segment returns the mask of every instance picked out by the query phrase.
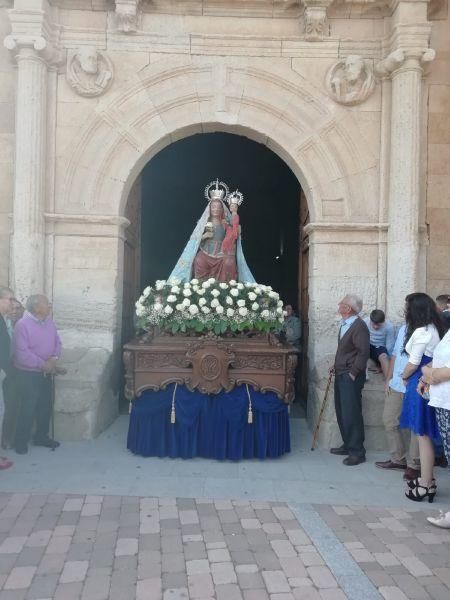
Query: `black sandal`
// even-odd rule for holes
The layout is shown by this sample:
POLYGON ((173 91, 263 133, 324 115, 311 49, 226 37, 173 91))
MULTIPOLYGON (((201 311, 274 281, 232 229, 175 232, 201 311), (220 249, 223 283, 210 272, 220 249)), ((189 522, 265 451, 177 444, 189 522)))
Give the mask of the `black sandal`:
POLYGON ((409 499, 416 502, 420 502, 426 498, 428 498, 428 502, 432 503, 436 494, 437 487, 434 479, 432 483, 429 487, 423 485, 419 483, 418 479, 416 479, 407 483, 410 488, 406 493, 405 491, 405 496, 409 499), (413 488, 411 488, 410 484, 415 484, 413 488))

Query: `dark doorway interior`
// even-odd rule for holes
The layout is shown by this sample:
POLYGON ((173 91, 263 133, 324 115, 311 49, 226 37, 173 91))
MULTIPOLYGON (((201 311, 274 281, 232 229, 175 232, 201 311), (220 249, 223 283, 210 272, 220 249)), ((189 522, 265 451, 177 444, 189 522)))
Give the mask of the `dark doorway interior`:
POLYGON ((167 278, 175 264, 205 206, 204 187, 217 177, 229 185, 231 190, 238 188, 244 195, 244 202, 239 211, 243 233, 243 246, 246 259, 257 281, 270 285, 279 292, 285 302, 297 304, 299 265, 299 223, 300 185, 289 167, 273 152, 265 146, 242 136, 223 133, 195 135, 178 141, 165 148, 147 164, 142 173, 141 268, 141 289, 156 280, 167 278))

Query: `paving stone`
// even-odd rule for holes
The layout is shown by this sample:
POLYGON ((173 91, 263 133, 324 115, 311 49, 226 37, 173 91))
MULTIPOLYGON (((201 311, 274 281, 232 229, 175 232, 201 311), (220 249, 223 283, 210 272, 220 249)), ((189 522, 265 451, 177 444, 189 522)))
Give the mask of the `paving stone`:
POLYGON ((295 600, 322 600, 319 591, 312 587, 300 587, 294 589, 292 593, 293 593, 295 600))
POLYGON ((186 564, 185 559, 183 553, 173 553, 169 554, 162 554, 162 572, 165 573, 182 572, 186 572, 186 564))
POLYGON ((262 576, 269 594, 288 592, 292 591, 290 587, 284 572, 280 570, 274 571, 267 570, 262 572, 262 576))
POLYGON ((431 571, 420 559, 415 556, 406 557, 400 558, 400 561, 408 570, 414 577, 424 576, 428 576, 433 575, 431 571))
POLYGON ((312 580, 314 584, 317 588, 328 588, 337 587, 337 583, 336 580, 329 569, 325 566, 312 566, 307 568, 308 575, 312 580))
POLYGON ((254 558, 260 569, 271 571, 277 571, 281 569, 280 561, 276 555, 272 550, 268 550, 270 551, 256 552, 254 554, 254 558))
POLYGON ((214 583, 216 586, 220 584, 232 584, 237 582, 237 577, 234 568, 233 564, 230 562, 221 562, 219 563, 213 563, 211 566, 211 571, 214 583))
POLYGON ((25 547, 19 555, 16 561, 15 566, 36 566, 40 563, 45 550, 45 547, 33 547, 29 548, 25 547))
POLYGON ((313 585, 311 579, 305 576, 306 577, 294 577, 288 578, 289 585, 293 588, 302 587, 306 586, 309 587, 313 585))
POLYGON ((11 571, 4 585, 4 590, 9 590, 22 589, 29 588, 36 571, 36 566, 29 566, 27 567, 14 567, 11 571))
POLYGON ((48 574, 42 575, 36 574, 33 578, 32 582, 27 594, 27 600, 35 600, 45 598, 53 598, 58 582, 59 578, 59 574, 48 574))
POLYGON ((164 591, 163 600, 188 600, 189 597, 187 588, 174 588, 172 589, 168 589, 164 591))
POLYGON ((385 600, 408 600, 408 599, 400 588, 393 586, 389 586, 385 587, 379 587, 379 591, 385 600))
POLYGON ((145 579, 137 582, 136 589, 136 600, 162 600, 162 580, 158 578, 154 579, 145 579))
POLYGON ((187 588, 188 582, 186 572, 176 572, 172 573, 162 573, 162 583, 163 591, 167 589, 174 589, 187 588))
POLYGON ((88 561, 69 561, 65 563, 64 568, 61 574, 60 583, 69 583, 83 581, 85 580, 89 564, 88 561))
POLYGON ((290 541, 284 540, 274 540, 270 542, 270 543, 275 553, 279 558, 284 557, 296 557, 297 553, 290 541))
POLYGON ((319 591, 320 595, 323 600, 347 600, 347 596, 346 595, 342 590, 338 589, 323 589, 319 591))
POLYGON ((264 582, 262 578, 260 573, 256 572, 251 573, 238 573, 237 575, 238 579, 238 583, 241 590, 248 589, 253 589, 264 588, 264 582))
POLYGON ((240 550, 238 551, 233 551, 230 553, 232 561, 236 565, 246 564, 250 564, 255 562, 254 555, 251 551, 245 550, 240 550))
POLYGON ((216 595, 217 600, 242 600, 242 594, 237 585, 231 584, 225 584, 223 585, 217 585, 215 589, 216 595))
POLYGON ((20 552, 24 546, 27 540, 27 536, 12 536, 6 538, 0 545, 0 554, 16 554, 20 552))
POLYGON ((198 599, 208 597, 208 596, 213 597, 214 593, 214 587, 211 574, 209 573, 202 573, 198 574, 188 575, 188 584, 189 594, 192 599, 198 599))
POLYGON ((300 556, 301 560, 305 566, 312 566, 323 565, 324 561, 321 555, 316 551, 311 551, 313 552, 300 553, 300 556))
POLYGON ((226 549, 211 549, 213 550, 208 550, 207 555, 210 563, 227 562, 231 561, 231 557, 229 551, 226 549))
POLYGON ((270 600, 295 600, 294 595, 291 593, 279 593, 277 594, 271 594, 270 596, 270 600))
POLYGON ((122 556, 133 555, 137 554, 138 550, 138 538, 118 538, 115 550, 115 556, 122 556))
POLYGON ((307 577, 307 572, 305 566, 300 557, 280 557, 280 564, 284 573, 288 577, 307 577))
POLYGON ((269 596, 266 590, 261 589, 258 589, 254 590, 244 590, 243 592, 244 600, 269 600, 269 596))
POLYGON ((193 575, 209 573, 211 572, 210 566, 208 560, 204 559, 200 559, 196 560, 186 561, 186 568, 188 576, 193 575))
POLYGON ((258 529, 262 527, 261 523, 258 519, 254 518, 243 518, 245 519, 240 519, 240 522, 243 529, 258 529))

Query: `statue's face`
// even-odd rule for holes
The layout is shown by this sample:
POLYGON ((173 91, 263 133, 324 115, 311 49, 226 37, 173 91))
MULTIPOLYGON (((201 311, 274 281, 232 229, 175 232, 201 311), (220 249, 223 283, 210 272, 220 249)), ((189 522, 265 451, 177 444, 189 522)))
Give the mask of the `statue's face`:
POLYGON ((363 71, 364 67, 364 63, 361 57, 357 56, 348 56, 345 62, 345 76, 348 82, 355 83, 360 77, 363 71))
POLYGON ((95 75, 98 71, 98 65, 97 50, 92 47, 81 48, 77 55, 78 59, 81 67, 84 72, 90 75, 95 75))
POLYGON ((221 218, 223 215, 223 207, 221 202, 216 200, 212 200, 210 204, 210 212, 211 216, 217 218, 221 218))

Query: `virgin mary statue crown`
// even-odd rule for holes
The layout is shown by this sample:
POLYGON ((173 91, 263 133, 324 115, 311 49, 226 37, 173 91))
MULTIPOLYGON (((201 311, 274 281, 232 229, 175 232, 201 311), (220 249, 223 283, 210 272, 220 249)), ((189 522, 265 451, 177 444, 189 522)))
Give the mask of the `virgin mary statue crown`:
POLYGON ((229 193, 229 188, 227 184, 221 181, 220 182, 217 177, 216 181, 213 181, 208 184, 205 189, 205 197, 209 202, 215 200, 224 201, 227 197, 229 193))

